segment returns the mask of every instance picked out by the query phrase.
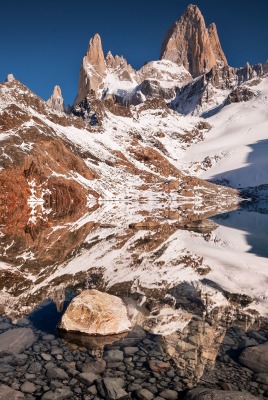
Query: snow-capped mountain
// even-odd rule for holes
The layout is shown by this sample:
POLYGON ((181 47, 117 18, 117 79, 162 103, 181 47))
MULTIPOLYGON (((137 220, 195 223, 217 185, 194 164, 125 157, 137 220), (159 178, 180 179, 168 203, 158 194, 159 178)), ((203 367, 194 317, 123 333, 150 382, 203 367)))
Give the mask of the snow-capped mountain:
MULTIPOLYGON (((267 103, 268 91, 267 64, 237 68, 228 66, 214 24, 207 28, 201 12, 192 4, 167 33, 162 46, 161 59, 149 62, 136 72, 122 56, 104 55, 100 36, 96 34, 91 40, 81 66, 78 93, 73 105, 65 114, 60 87, 56 87, 49 101, 45 102, 11 75, 0 86, 0 136, 2 152, 0 156, 1 260, 0 272, 3 276, 1 294, 7 310, 16 303, 23 304, 19 312, 24 312, 54 292, 55 287, 62 283, 63 288, 89 278, 94 271, 100 278, 100 286, 115 288, 124 282, 131 290, 135 285, 142 291, 160 289, 168 295, 174 285, 188 279, 207 297, 207 307, 211 310, 215 307, 229 304, 227 293, 247 294, 250 285, 255 285, 250 303, 260 310, 266 305, 267 295, 260 286, 266 277, 265 258, 258 259, 259 272, 253 284, 249 278, 252 272, 249 267, 246 280, 232 282, 229 276, 240 272, 240 266, 236 263, 230 268, 223 259, 228 248, 228 260, 235 258, 229 238, 229 229, 220 228, 216 234, 212 233, 215 226, 204 220, 213 215, 235 208, 240 201, 238 189, 268 184, 265 173, 267 169, 266 144, 268 133, 267 103), (218 288, 211 288, 203 281, 203 275, 218 284, 218 288), (203 179, 215 179, 226 186, 219 186, 203 179), (211 254, 217 255, 217 264, 212 261, 211 254), (187 248, 191 241, 193 251, 187 248), (184 232, 177 228, 188 228, 184 232)), ((236 242, 244 249, 246 245, 237 233, 236 242)), ((246 266, 252 261, 251 256, 244 259, 246 266)))

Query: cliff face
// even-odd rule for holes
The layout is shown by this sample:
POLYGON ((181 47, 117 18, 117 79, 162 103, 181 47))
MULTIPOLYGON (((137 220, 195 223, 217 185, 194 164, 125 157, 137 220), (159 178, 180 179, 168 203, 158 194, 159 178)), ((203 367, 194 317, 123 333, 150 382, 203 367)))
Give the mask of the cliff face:
POLYGON ((61 89, 60 87, 56 85, 51 96, 47 102, 47 103, 53 110, 61 112, 64 112, 64 101, 62 95, 61 89))
POLYGON ((209 70, 216 65, 227 65, 227 61, 221 47, 217 32, 216 25, 212 24, 207 28, 203 17, 197 6, 190 5, 180 19, 176 21, 166 33, 162 45, 160 58, 163 59, 169 60, 179 65, 183 65, 191 74, 194 78, 209 70))
POLYGON ((137 83, 134 77, 136 72, 134 70, 127 62, 124 57, 118 55, 114 56, 109 51, 105 59, 103 51, 101 39, 99 34, 96 34, 89 42, 88 50, 81 64, 78 90, 78 94, 75 100, 75 105, 79 104, 89 93, 94 93, 95 98, 104 98, 108 94, 110 85, 111 86, 117 85, 119 89, 129 85, 134 87, 137 83))

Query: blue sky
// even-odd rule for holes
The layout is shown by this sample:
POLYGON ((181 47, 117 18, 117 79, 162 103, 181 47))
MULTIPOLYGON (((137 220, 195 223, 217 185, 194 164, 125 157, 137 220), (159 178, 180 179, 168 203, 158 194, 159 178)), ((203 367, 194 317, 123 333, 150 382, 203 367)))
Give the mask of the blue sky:
MULTIPOLYGON (((0 46, 0 81, 3 81, 8 73, 12 73, 32 90, 44 99, 49 97, 55 84, 60 84, 66 104, 72 104, 77 92, 80 65, 88 45, 89 39, 97 32, 101 35, 105 54, 109 49, 114 54, 124 55, 129 63, 135 68, 139 68, 147 61, 158 59, 164 34, 173 22, 180 17, 190 2, 182 0, 163 0, 159 2, 148 0, 128 0, 99 1, 81 0, 77 1, 47 0, 32 1, 28 0, 1 1, 0 46)), ((227 0, 223 1, 211 0, 197 0, 193 3, 200 8, 208 25, 212 22, 216 23, 223 49, 231 66, 244 66, 247 61, 251 63, 264 62, 268 59, 268 30, 267 25, 268 1, 227 0)))

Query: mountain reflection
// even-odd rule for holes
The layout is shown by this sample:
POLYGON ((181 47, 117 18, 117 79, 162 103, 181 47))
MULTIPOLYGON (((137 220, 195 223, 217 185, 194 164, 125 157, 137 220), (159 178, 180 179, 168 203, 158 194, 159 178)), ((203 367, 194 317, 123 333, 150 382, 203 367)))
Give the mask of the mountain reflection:
POLYGON ((218 203, 164 202, 115 202, 103 201, 88 208, 84 205, 76 208, 73 204, 60 212, 44 204, 30 205, 26 210, 18 210, 7 218, 2 211, 2 221, 0 243, 0 274, 1 308, 2 312, 14 318, 18 318, 31 312, 35 306, 50 297, 61 312, 67 291, 74 289, 96 288, 127 298, 131 307, 139 322, 148 330, 156 334, 170 334, 187 325, 194 315, 210 315, 216 309, 230 307, 247 313, 251 309, 262 314, 267 300, 266 295, 263 291, 263 282, 268 280, 268 274, 263 265, 268 261, 261 257, 255 257, 254 265, 246 268, 248 255, 241 243, 245 241, 245 233, 217 225, 206 219, 216 214, 230 211, 218 203), (146 298, 147 309, 141 306, 146 298), (151 316, 158 315, 156 324, 151 316), (161 318, 164 306, 166 316, 161 318), (248 302, 242 302, 246 295, 248 302), (188 284, 191 290, 185 289, 188 284))

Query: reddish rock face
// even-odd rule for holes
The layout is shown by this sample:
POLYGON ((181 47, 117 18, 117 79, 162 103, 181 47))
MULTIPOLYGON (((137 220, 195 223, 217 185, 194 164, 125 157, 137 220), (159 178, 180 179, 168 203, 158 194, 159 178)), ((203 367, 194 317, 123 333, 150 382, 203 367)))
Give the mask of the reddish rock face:
POLYGON ((215 24, 211 24, 207 30, 204 19, 200 11, 197 6, 190 5, 180 19, 175 22, 165 35, 162 46, 160 58, 162 59, 166 59, 183 66, 190 72, 193 77, 197 77, 203 73, 209 71, 214 65, 227 65, 227 61, 220 44, 215 24))
POLYGON ((104 77, 106 69, 105 59, 103 53, 101 39, 98 33, 90 41, 86 55, 83 59, 82 64, 80 70, 79 85, 78 90, 78 95, 75 101, 76 105, 77 104, 84 99, 91 90, 96 93, 104 77), (90 65, 93 71, 87 71, 87 66, 90 65))
POLYGON ((75 100, 75 105, 77 105, 88 95, 92 92, 96 98, 100 98, 100 92, 105 89, 104 85, 105 79, 110 69, 112 69, 119 81, 132 81, 131 73, 135 74, 134 69, 127 63, 126 59, 122 56, 121 57, 117 55, 113 56, 111 52, 109 51, 105 59, 103 52, 101 38, 99 34, 95 34, 95 36, 90 39, 87 52, 81 64, 78 89, 78 94, 75 100))
POLYGON ((56 85, 51 96, 47 102, 47 103, 53 110, 61 112, 64 112, 64 101, 62 95, 61 89, 60 87, 56 85))

